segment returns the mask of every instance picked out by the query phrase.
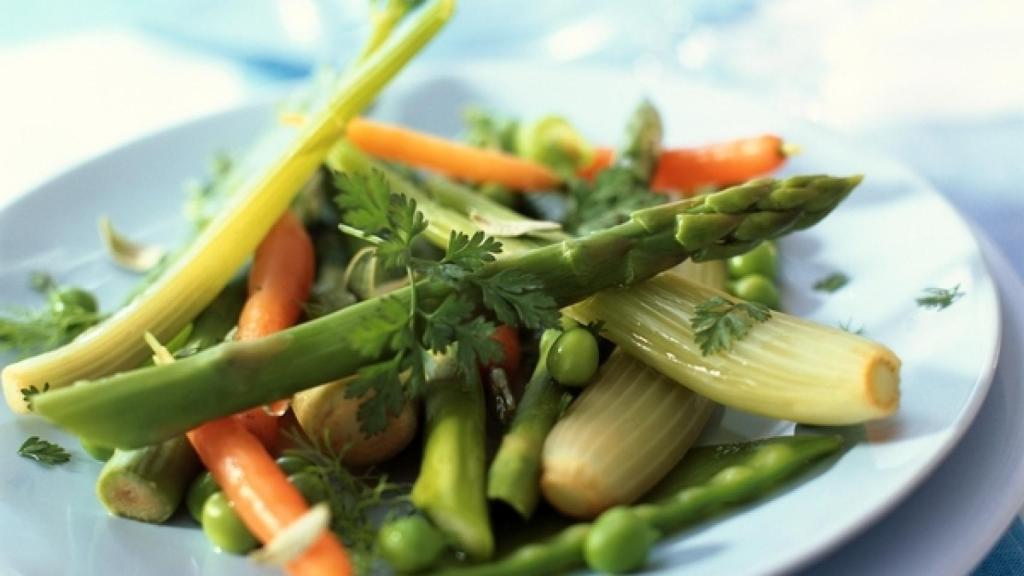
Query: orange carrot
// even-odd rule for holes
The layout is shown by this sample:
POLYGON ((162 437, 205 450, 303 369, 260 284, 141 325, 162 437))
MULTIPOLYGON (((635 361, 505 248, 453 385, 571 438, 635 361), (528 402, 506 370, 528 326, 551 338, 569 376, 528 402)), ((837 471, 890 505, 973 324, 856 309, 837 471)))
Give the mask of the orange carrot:
POLYGON ((484 367, 488 369, 493 368, 502 368, 510 378, 514 378, 519 368, 521 353, 518 331, 514 327, 504 324, 496 327, 492 334, 491 338, 500 344, 503 352, 503 356, 501 361, 484 367))
POLYGON ((596 147, 594 150, 595 154, 591 164, 577 172, 579 176, 587 180, 592 180, 598 173, 611 166, 614 160, 614 150, 609 147, 596 147))
POLYGON ((560 179, 545 166, 499 151, 482 149, 412 130, 405 127, 357 118, 350 121, 347 128, 347 138, 361 150, 373 156, 439 172, 455 178, 476 183, 492 182, 500 184, 515 190, 528 190, 547 189, 558 186, 560 179))
MULTIPOLYGON (((302 303, 308 298, 315 275, 315 256, 312 242, 299 218, 287 211, 268 233, 257 249, 249 278, 249 296, 240 315, 237 336, 239 340, 255 339, 289 327, 297 321, 302 312, 302 303)), ((256 407, 234 416, 271 451, 276 451, 279 440, 279 428, 277 418, 262 407, 256 407)), ((287 407, 287 400, 271 406, 271 412, 283 412, 287 407)))
MULTIPOLYGON (((222 418, 204 424, 188 433, 188 437, 200 458, 234 506, 244 523, 261 542, 267 543, 304 514, 308 507, 300 492, 293 486, 257 438, 250 433, 234 418, 222 418)), ((325 531, 309 548, 287 565, 287 572, 293 576, 309 576, 348 575, 353 573, 350 561, 342 545, 331 532, 325 531)))
POLYGON ((690 192, 704 186, 720 186, 739 183, 768 173, 779 167, 787 156, 787 150, 780 138, 773 135, 762 135, 695 148, 683 148, 666 150, 661 153, 651 187, 655 190, 674 190, 690 192))

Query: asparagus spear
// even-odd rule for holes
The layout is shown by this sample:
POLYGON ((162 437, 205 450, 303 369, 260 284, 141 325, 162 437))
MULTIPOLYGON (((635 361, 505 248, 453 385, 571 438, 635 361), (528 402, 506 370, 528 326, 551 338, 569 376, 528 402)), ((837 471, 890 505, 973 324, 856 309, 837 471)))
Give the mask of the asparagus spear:
POLYGON ((446 23, 454 8, 454 0, 435 0, 418 13, 413 23, 399 36, 386 43, 349 74, 335 96, 306 126, 274 161, 236 193, 237 202, 220 213, 156 283, 137 298, 94 330, 59 349, 7 366, 2 373, 4 394, 9 406, 19 413, 29 409, 20 390, 49 384, 51 388, 65 387, 78 380, 98 377, 137 365, 148 354, 141 335, 148 330, 161 340, 170 339, 193 317, 214 299, 252 252, 260 240, 287 207, 304 182, 318 169, 329 148, 343 132, 348 121, 370 103, 387 83, 446 23))
MULTIPOLYGON (((900 359, 885 346, 862 337, 777 312, 752 335, 735 346, 729 353, 705 356, 695 342, 693 325, 698 306, 714 297, 729 298, 722 293, 693 283, 674 266, 669 272, 638 285, 601 291, 566 310, 568 315, 583 323, 603 322, 602 334, 639 360, 678 383, 718 403, 778 419, 825 425, 847 425, 889 416, 898 408, 900 359)), ((463 212, 473 209, 494 219, 526 219, 456 183, 436 179, 426 181, 427 192, 439 203, 463 212)), ((339 167, 355 171, 368 169, 366 162, 349 153, 337 157, 339 167)), ((446 225, 469 234, 463 223, 446 220, 431 223, 447 233, 446 225)), ((721 274, 707 277, 721 280, 721 274)), ((400 178, 386 174, 392 181, 400 178)))
MULTIPOLYGON (((351 332, 355 326, 379 316, 387 303, 373 298, 315 320, 256 341, 228 343, 169 366, 145 368, 38 395, 34 401, 36 412, 73 432, 101 444, 128 448, 164 441, 205 421, 289 396, 302 389, 350 375, 363 366, 384 359, 388 351, 359 350, 337 335, 351 332)), ((477 273, 487 278, 506 270, 530 275, 561 308, 603 289, 640 282, 688 258, 715 259, 748 249, 758 242, 819 221, 860 183, 860 177, 801 176, 782 180, 763 179, 712 194, 636 211, 626 223, 582 237, 512 255, 485 266, 477 273)), ((429 311, 454 291, 451 285, 426 279, 415 284, 419 302, 429 311)), ((408 305, 410 286, 389 295, 408 305)))
MULTIPOLYGON (((190 444, 184 436, 176 436, 163 442, 132 450, 117 450, 104 466, 97 480, 96 491, 100 502, 113 514, 147 522, 158 523, 166 521, 176 510, 186 489, 199 467, 199 462, 190 444)), ((196 320, 188 340, 178 350, 178 356, 186 356, 220 343, 236 322, 245 297, 245 281, 236 281, 228 286, 196 320)))
POLYGON ((541 455, 545 439, 556 421, 561 410, 563 390, 549 375, 546 368, 548 350, 560 334, 558 330, 548 330, 541 336, 540 355, 533 373, 527 384, 513 421, 502 439, 501 444, 488 472, 487 496, 491 499, 503 501, 515 509, 520 516, 527 520, 531 516, 538 502, 541 455))
POLYGON ((493 554, 494 542, 488 515, 485 487, 485 408, 482 389, 479 384, 459 382, 450 358, 441 356, 428 372, 430 380, 425 390, 426 428, 424 451, 420 471, 411 493, 411 502, 427 514, 454 546, 476 560, 486 560, 493 554))

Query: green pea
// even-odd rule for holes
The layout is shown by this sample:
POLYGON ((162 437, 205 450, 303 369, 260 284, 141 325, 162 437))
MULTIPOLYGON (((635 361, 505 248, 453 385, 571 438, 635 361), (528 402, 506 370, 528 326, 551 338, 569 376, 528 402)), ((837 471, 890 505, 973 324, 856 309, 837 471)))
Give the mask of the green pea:
POLYGON ((626 507, 615 507, 601 514, 594 523, 584 542, 583 549, 584 558, 591 569, 601 572, 619 574, 637 570, 645 564, 649 553, 658 536, 658 532, 647 523, 634 511, 626 507))
POLYGON ((442 534, 422 516, 415 515, 392 521, 382 526, 378 533, 377 545, 381 555, 391 567, 400 572, 415 572, 424 570, 436 564, 446 547, 442 534))
POLYGON ((228 498, 221 492, 217 492, 208 497, 202 508, 201 520, 203 531, 209 540, 219 549, 226 552, 236 554, 242 554, 251 550, 257 546, 257 541, 241 520, 228 498))
POLYGON ((765 445, 758 448, 748 463, 749 466, 756 469, 768 471, 782 468, 796 457, 795 451, 791 446, 780 444, 765 445))
POLYGON ((80 445, 91 457, 99 461, 108 461, 113 454, 114 449, 109 447, 98 445, 84 438, 79 438, 80 445))
POLYGON ((778 251, 773 242, 765 241, 746 253, 727 259, 727 266, 729 274, 732 278, 739 279, 749 275, 759 274, 769 278, 775 278, 777 271, 778 251))
POLYGON ((780 295, 778 290, 774 283, 768 278, 759 274, 744 276, 744 277, 734 282, 730 283, 730 292, 736 296, 742 299, 763 304, 774 309, 778 309, 780 304, 780 295))
POLYGON ((713 476, 708 483, 711 486, 739 486, 749 481, 756 476, 754 469, 745 465, 734 465, 723 469, 713 476))
POLYGON ((309 470, 305 470, 289 475, 288 480, 291 484, 297 488, 309 504, 313 504, 327 500, 327 492, 322 479, 314 472, 309 470))
POLYGON ((220 489, 213 477, 208 471, 203 471, 193 480, 189 487, 186 497, 186 506, 190 514, 195 521, 201 523, 202 521, 202 510, 207 499, 212 495, 220 491, 220 489))
POLYGON ((547 367, 550 374, 554 379, 564 386, 577 387, 585 386, 594 376, 597 372, 599 360, 599 351, 596 337, 589 330, 582 328, 575 328, 565 332, 556 340, 548 354, 547 367))
POLYGON ((286 456, 277 457, 276 462, 279 468, 287 475, 295 474, 309 468, 311 465, 309 461, 301 457, 284 455, 286 456))
POLYGON ((61 288, 52 294, 51 299, 51 304, 56 311, 62 311, 68 308, 75 308, 93 313, 97 311, 98 307, 98 303, 93 295, 87 291, 73 287, 61 288))

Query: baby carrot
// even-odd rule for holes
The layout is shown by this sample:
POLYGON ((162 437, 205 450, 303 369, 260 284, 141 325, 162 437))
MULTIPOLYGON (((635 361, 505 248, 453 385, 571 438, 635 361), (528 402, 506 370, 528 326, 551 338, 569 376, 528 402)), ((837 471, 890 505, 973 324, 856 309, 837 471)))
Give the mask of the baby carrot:
POLYGON ((690 192, 705 186, 721 186, 735 184, 769 173, 781 166, 790 150, 778 136, 767 134, 692 148, 681 148, 665 150, 661 153, 651 187, 655 190, 675 190, 690 192))

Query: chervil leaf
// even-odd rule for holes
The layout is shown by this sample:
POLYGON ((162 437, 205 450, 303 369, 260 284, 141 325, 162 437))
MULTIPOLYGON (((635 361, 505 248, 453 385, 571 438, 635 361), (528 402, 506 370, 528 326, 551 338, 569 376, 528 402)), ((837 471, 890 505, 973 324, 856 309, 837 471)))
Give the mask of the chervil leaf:
POLYGON ((558 323, 558 311, 556 303, 553 298, 543 291, 543 284, 531 275, 514 270, 503 270, 492 276, 486 277, 473 277, 469 279, 480 289, 484 305, 495 313, 502 323, 517 326, 522 326, 532 329, 552 327, 558 323))
POLYGON ((963 296, 965 293, 960 291, 960 285, 958 284, 951 289, 931 288, 924 289, 924 295, 916 299, 918 306, 927 309, 942 310, 948 307, 963 296))
POLYGON ((370 436, 380 433, 386 428, 389 416, 398 415, 405 402, 405 394, 400 375, 404 356, 400 354, 388 360, 365 366, 359 371, 356 379, 345 387, 345 396, 351 398, 362 398, 357 415, 363 431, 370 436))
POLYGON ((441 261, 441 265, 453 265, 467 272, 475 272, 488 263, 495 261, 495 255, 502 251, 502 243, 492 238, 485 236, 483 232, 478 231, 471 236, 453 230, 450 235, 446 253, 441 261))
POLYGON ((388 350, 398 350, 402 343, 403 331, 408 327, 410 310, 408 304, 394 297, 385 297, 382 302, 381 309, 378 315, 368 317, 345 336, 352 347, 368 357, 378 357, 388 350))
POLYGON ((732 348, 734 342, 744 337, 755 323, 763 322, 769 319, 771 314, 768 308, 762 304, 751 302, 732 302, 720 297, 713 297, 697 306, 691 325, 696 341, 701 348, 703 355, 708 355, 732 348))
POLYGON ((846 285, 850 280, 848 276, 840 272, 836 272, 816 282, 813 287, 816 291, 822 291, 832 293, 837 291, 846 285))
POLYGON ((54 443, 41 439, 37 436, 31 436, 21 445, 17 452, 21 456, 46 465, 57 465, 65 463, 70 460, 70 454, 62 447, 54 443))

